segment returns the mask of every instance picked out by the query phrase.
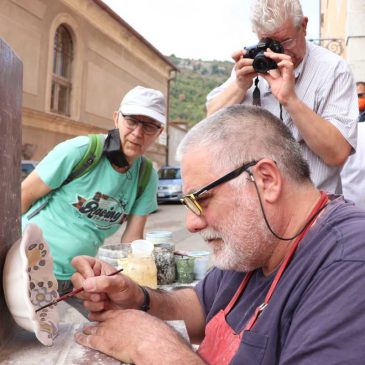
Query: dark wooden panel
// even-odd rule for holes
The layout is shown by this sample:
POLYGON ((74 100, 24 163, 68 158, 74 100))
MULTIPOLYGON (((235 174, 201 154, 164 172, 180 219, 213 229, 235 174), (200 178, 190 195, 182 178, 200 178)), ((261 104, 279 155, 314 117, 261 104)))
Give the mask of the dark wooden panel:
MULTIPOLYGON (((0 270, 0 281, 2 284, 2 271, 7 251, 13 242, 20 237, 20 174, 21 152, 21 118, 22 96, 22 63, 9 46, 0 38, 0 270)), ((0 348, 9 336, 14 325, 5 303, 3 290, 1 284, 0 299, 0 348)))

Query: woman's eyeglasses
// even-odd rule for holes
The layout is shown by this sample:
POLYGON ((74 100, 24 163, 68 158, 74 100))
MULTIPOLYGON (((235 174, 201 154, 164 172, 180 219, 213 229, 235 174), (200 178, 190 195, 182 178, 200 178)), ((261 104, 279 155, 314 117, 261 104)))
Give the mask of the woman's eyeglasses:
POLYGON ((125 121, 128 129, 129 129, 133 130, 137 128, 139 124, 141 124, 143 132, 148 135, 153 135, 157 133, 162 127, 161 125, 158 125, 152 122, 147 122, 139 120, 131 116, 126 116, 121 113, 120 113, 125 121))
POLYGON ((198 201, 200 197, 207 193, 210 190, 216 187, 237 177, 250 168, 258 163, 258 161, 252 161, 243 165, 220 178, 204 187, 193 193, 183 196, 180 200, 182 204, 183 204, 190 210, 195 214, 199 216, 201 215, 203 210, 198 201))

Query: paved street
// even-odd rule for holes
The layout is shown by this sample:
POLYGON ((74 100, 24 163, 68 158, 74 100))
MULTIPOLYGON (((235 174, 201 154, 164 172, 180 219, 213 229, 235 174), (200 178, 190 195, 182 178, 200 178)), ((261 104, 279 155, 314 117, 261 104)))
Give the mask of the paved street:
MULTIPOLYGON (((186 208, 180 204, 176 203, 168 203, 164 204, 159 204, 158 211, 150 215, 148 219, 145 231, 146 232, 158 230, 165 230, 173 232, 173 239, 177 250, 210 250, 209 248, 199 234, 191 234, 185 227, 185 220, 186 208)), ((123 231, 121 228, 121 230, 106 240, 104 244, 116 244, 120 242, 120 238, 123 231)))

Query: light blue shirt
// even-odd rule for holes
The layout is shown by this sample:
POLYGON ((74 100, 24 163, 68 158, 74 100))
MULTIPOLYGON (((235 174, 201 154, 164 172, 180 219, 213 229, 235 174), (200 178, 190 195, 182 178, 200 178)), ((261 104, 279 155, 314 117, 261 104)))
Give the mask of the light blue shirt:
POLYGON ((37 224, 42 230, 54 260, 54 271, 58 280, 68 280, 75 271, 70 262, 76 255, 86 255, 95 256, 99 247, 103 244, 104 239, 116 232, 129 215, 147 215, 157 209, 156 195, 158 178, 155 170, 153 169, 148 183, 140 198, 136 200, 139 170, 141 158, 136 159, 127 173, 119 173, 111 165, 107 158, 103 156, 95 167, 85 175, 74 180, 58 189, 69 175, 73 168, 82 158, 88 146, 88 137, 82 136, 64 142, 56 146, 36 167, 36 171, 45 184, 55 191, 51 192, 50 201, 39 213, 28 221, 27 216, 43 202, 45 198, 39 199, 22 218, 22 230, 30 222, 37 224))

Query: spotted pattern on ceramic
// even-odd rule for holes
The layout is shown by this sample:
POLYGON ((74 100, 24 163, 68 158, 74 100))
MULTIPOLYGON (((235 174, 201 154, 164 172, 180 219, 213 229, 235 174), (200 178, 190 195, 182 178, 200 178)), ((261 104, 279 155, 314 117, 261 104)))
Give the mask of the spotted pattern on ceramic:
POLYGON ((53 273, 53 260, 48 245, 45 241, 41 229, 35 224, 31 223, 26 226, 22 237, 10 247, 6 257, 3 273, 3 285, 6 303, 16 323, 21 327, 29 331, 34 332, 38 340, 43 344, 47 346, 51 346, 58 332, 58 315, 57 306, 53 305, 36 312, 37 309, 53 301, 59 297, 57 290, 58 286, 57 281, 53 273))
MULTIPOLYGON (((32 243, 27 247, 26 254, 28 261, 29 286, 29 290, 28 292, 30 300, 35 309, 37 309, 49 303, 58 298, 57 286, 57 282, 55 279, 51 280, 45 279, 44 281, 42 276, 36 275, 44 268, 46 268, 47 262, 47 252, 46 245, 43 241, 39 243, 32 243)), ((50 317, 50 315, 55 306, 51 306, 38 311, 36 314, 40 323, 40 329, 47 337, 49 339, 53 340, 57 334, 57 325, 50 317)))

